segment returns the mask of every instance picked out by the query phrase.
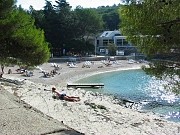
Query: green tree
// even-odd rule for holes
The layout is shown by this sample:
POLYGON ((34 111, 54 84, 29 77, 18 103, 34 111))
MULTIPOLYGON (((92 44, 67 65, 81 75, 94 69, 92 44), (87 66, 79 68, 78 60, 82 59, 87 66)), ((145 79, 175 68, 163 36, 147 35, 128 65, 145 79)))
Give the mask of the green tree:
POLYGON ((49 50, 47 44, 45 41, 44 35, 43 31, 36 29, 34 25, 34 20, 24 11, 20 8, 16 8, 14 5, 14 1, 13 1, 7 0, 9 1, 5 1, 1 2, 0 7, 0 13, 1 17, 0 18, 0 27, 1 29, 0 34, 2 35, 0 39, 0 51, 1 49, 0 58, 0 63, 2 64, 6 64, 19 61, 23 63, 23 64, 32 65, 36 65, 41 64, 47 61, 49 57, 49 50))
POLYGON ((112 43, 108 43, 107 47, 108 45, 108 51, 110 56, 115 56, 116 54, 117 46, 116 45, 112 43))
POLYGON ((7 46, 6 45, 7 37, 9 37, 13 28, 13 22, 12 24, 10 16, 13 9, 14 0, 5 0, 7 1, 0 0, 0 62, 2 71, 3 73, 4 66, 7 60, 6 59, 8 55, 8 53, 6 51, 7 46))
POLYGON ((57 14, 57 19, 58 17, 57 21, 59 25, 57 26, 59 27, 57 32, 59 36, 59 45, 61 48, 61 54, 63 54, 64 48, 67 52, 67 45, 69 42, 69 40, 73 39, 75 34, 74 35, 74 30, 72 29, 74 25, 73 18, 71 10, 71 7, 68 2, 65 1, 67 0, 57 0, 56 3, 55 7, 54 5, 55 11, 57 14))
POLYGON ((118 26, 120 22, 119 15, 117 12, 113 12, 105 14, 102 16, 104 23, 105 21, 105 29, 112 30, 110 31, 117 30, 119 29, 119 26, 118 26))
MULTIPOLYGON (((120 16, 122 20, 121 26, 121 30, 124 35, 128 36, 127 39, 132 43, 138 47, 140 51, 147 55, 151 60, 150 68, 146 69, 147 73, 163 78, 169 76, 173 77, 175 73, 179 78, 180 72, 180 37, 179 39, 180 31, 180 5, 179 0, 153 0, 155 1, 149 0, 145 0, 142 2, 134 0, 128 0, 128 4, 121 7, 120 12, 120 16)), ((175 88, 180 89, 178 81, 174 81, 177 87, 175 88)))
POLYGON ((84 47, 84 50, 80 53, 87 54, 84 52, 92 53, 90 52, 94 51, 94 45, 89 41, 102 29, 103 23, 101 16, 93 9, 85 9, 81 7, 77 7, 74 11, 74 24, 73 32, 74 30, 76 35, 75 39, 78 40, 80 40, 82 44, 81 51, 84 47))
POLYGON ((34 19, 24 11, 20 9, 13 12, 14 16, 15 25, 13 26, 15 27, 11 37, 10 39, 11 45, 9 45, 9 50, 12 58, 13 57, 17 58, 23 63, 29 65, 36 65, 41 64, 45 62, 49 59, 50 54, 49 51, 48 44, 45 40, 44 33, 42 30, 38 29, 34 26, 34 19))
POLYGON ((55 5, 52 5, 51 2, 46 0, 46 4, 43 11, 36 11, 31 7, 29 14, 30 13, 35 19, 36 25, 39 29, 39 27, 44 30, 46 39, 51 45, 53 49, 53 50, 57 52, 56 56, 60 56, 63 55, 63 50, 70 51, 76 51, 77 54, 79 49, 79 53, 84 53, 85 50, 86 51, 91 51, 95 49, 92 49, 93 45, 89 43, 89 39, 102 29, 102 19, 100 15, 93 9, 84 9, 78 6, 75 10, 71 10, 71 6, 65 1, 67 0, 57 0, 55 5), (82 51, 83 47, 84 51, 82 51))
POLYGON ((44 18, 44 14, 43 10, 36 10, 32 7, 34 6, 30 6, 28 11, 27 12, 28 14, 32 16, 35 20, 35 22, 34 23, 37 28, 42 28, 44 24, 45 19, 44 18))
POLYGON ((75 13, 77 17, 77 29, 78 27, 77 31, 81 33, 81 35, 80 33, 82 39, 86 39, 84 40, 86 41, 90 35, 98 34, 96 33, 99 32, 102 28, 103 22, 101 16, 99 15, 98 14, 94 9, 85 9, 81 7, 77 7, 75 10, 75 13))
MULTIPOLYGON (((55 47, 58 51, 58 56, 63 54, 63 49, 65 49, 67 43, 66 42, 72 38, 73 38, 73 32, 71 32, 71 25, 73 24, 72 21, 71 10, 70 10, 71 8, 67 2, 65 1, 67 0, 58 0, 56 1, 56 5, 52 5, 51 2, 46 0, 46 4, 43 11, 44 14, 43 23, 41 22, 38 23, 40 24, 42 23, 41 28, 44 29, 45 33, 45 36, 47 40, 55 51, 55 47)), ((37 18, 36 18, 37 20, 39 19, 37 18)), ((33 13, 32 15, 34 16, 33 13)))
POLYGON ((1 0, 0 3, 0 48, 1 52, 0 54, 0 58, 4 57, 2 56, 6 57, 6 54, 3 53, 6 48, 5 49, 6 45, 5 47, 7 37, 9 37, 13 28, 13 23, 11 18, 11 14, 13 9, 14 0, 10 0, 4 1, 1 0))
POLYGON ((103 23, 104 23, 103 27, 105 30, 109 30, 113 31, 114 30, 118 30, 119 28, 120 20, 118 12, 118 7, 121 5, 114 5, 112 6, 105 6, 107 7, 103 6, 99 7, 96 9, 95 9, 98 13, 98 14, 102 16, 103 23))

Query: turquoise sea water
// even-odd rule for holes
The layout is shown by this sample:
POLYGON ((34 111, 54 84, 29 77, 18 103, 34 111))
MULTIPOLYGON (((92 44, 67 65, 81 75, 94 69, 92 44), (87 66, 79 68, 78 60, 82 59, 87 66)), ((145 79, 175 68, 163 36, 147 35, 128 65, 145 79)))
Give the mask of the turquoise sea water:
POLYGON ((125 99, 132 100, 136 102, 140 102, 142 105, 142 110, 151 111, 159 114, 162 115, 168 119, 173 121, 180 122, 180 96, 176 96, 175 94, 168 92, 165 91, 164 88, 165 81, 161 81, 156 79, 156 78, 146 75, 144 71, 140 70, 127 70, 125 71, 119 71, 95 75, 78 81, 78 82, 85 83, 104 83, 105 87, 101 89, 87 89, 93 91, 102 93, 115 95, 117 97, 125 99))

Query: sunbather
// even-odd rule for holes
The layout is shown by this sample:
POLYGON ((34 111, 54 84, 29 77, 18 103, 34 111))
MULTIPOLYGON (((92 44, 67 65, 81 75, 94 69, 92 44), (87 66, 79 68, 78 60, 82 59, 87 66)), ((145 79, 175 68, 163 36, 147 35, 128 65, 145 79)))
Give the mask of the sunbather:
POLYGON ((53 87, 52 90, 52 92, 56 94, 59 98, 59 99, 68 101, 75 102, 80 101, 80 98, 75 96, 68 96, 64 93, 56 91, 56 88, 53 87))

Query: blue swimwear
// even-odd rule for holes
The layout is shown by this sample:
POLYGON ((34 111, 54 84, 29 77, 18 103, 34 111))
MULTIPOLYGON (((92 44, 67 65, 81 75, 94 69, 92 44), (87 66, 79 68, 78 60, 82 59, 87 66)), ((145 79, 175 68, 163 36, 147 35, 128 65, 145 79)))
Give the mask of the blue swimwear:
POLYGON ((66 94, 60 94, 59 99, 64 100, 64 96, 66 96, 66 94))

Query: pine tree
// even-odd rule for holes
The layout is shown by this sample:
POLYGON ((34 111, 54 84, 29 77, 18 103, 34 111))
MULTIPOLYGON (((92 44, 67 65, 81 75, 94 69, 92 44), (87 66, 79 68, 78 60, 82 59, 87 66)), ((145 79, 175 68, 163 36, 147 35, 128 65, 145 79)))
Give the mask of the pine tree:
MULTIPOLYGON (((139 48, 141 52, 143 52, 151 61, 150 68, 144 68, 149 74, 154 75, 160 78, 164 78, 168 76, 174 78, 174 75, 180 77, 180 37, 179 39, 180 31, 180 5, 179 0, 145 0, 141 1, 133 0, 128 0, 128 4, 121 7, 120 12, 120 16, 122 20, 121 29, 124 35, 128 36, 127 39, 139 48)), ((174 80, 176 87, 179 91, 180 85, 178 80, 174 80)))
POLYGON ((6 64, 19 61, 20 62, 27 65, 36 65, 41 64, 45 62, 49 59, 50 54, 49 53, 48 43, 45 40, 43 31, 36 28, 34 24, 34 19, 24 11, 23 10, 22 8, 18 8, 14 6, 14 1, 7 0, 0 3, 0 16, 1 14, 0 21, 0 29, 1 27, 0 36, 0 51, 1 49, 0 58, 0 63, 2 64, 6 64))

